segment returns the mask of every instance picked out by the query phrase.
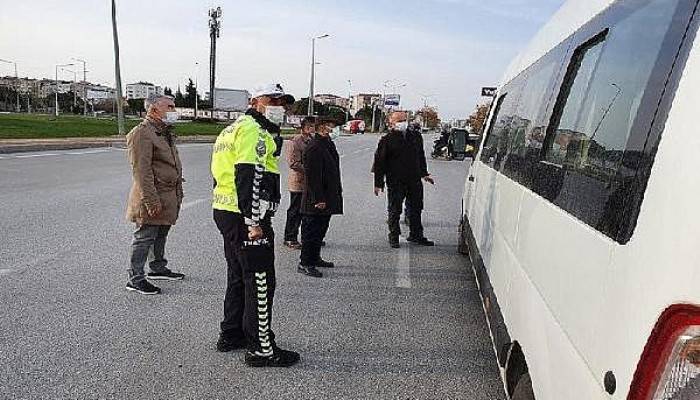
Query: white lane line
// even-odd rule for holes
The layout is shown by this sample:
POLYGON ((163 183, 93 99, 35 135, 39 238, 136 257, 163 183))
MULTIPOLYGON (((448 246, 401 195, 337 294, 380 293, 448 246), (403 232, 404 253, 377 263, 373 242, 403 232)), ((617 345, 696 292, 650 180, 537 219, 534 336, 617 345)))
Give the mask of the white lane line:
POLYGON ((24 155, 20 155, 13 157, 16 158, 20 159, 27 158, 47 157, 49 156, 57 156, 60 154, 52 153, 48 153, 46 154, 40 154, 24 155))
POLYGON ((102 149, 98 150, 93 150, 77 152, 70 152, 64 154, 71 155, 79 155, 96 154, 109 152, 110 151, 105 149, 102 149))
POLYGON ((408 242, 401 236, 401 247, 398 251, 397 270, 396 287, 403 288, 411 288, 412 284, 410 274, 410 246, 408 246, 408 242))
POLYGON ((182 204, 181 209, 184 210, 188 209, 195 206, 203 203, 209 200, 208 198, 203 198, 205 199, 199 199, 188 202, 182 204))
POLYGON ((0 269, 0 275, 6 275, 11 273, 13 271, 10 269, 0 269))

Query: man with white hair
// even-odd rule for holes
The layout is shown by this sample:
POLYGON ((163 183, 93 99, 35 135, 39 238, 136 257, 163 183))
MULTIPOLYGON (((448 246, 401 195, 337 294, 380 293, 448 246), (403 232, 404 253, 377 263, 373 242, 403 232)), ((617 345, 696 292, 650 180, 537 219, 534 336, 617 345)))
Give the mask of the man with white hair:
POLYGON ((183 280, 184 274, 174 272, 167 268, 168 261, 164 258, 166 241, 170 229, 177 221, 183 197, 182 179, 182 166, 172 132, 172 125, 178 119, 172 96, 152 95, 144 103, 147 114, 144 120, 127 134, 127 152, 133 175, 133 181, 127 207, 127 219, 136 224, 130 255, 129 279, 125 289, 147 295, 159 294, 162 290, 148 280, 183 280), (150 271, 147 276, 143 273, 147 259, 151 258, 149 265, 150 271))
POLYGON ((217 350, 223 352, 246 348, 245 363, 252 367, 289 367, 299 361, 299 353, 278 348, 271 326, 274 294, 276 286, 275 270, 274 235, 272 217, 276 211, 281 197, 279 168, 278 163, 282 145, 280 126, 284 119, 285 107, 294 102, 294 98, 286 93, 280 84, 270 84, 257 87, 253 92, 250 108, 230 126, 224 129, 218 137, 213 148, 211 170, 214 180, 213 200, 214 220, 224 240, 224 250, 228 268, 226 293, 224 301, 224 318, 221 322, 217 350))

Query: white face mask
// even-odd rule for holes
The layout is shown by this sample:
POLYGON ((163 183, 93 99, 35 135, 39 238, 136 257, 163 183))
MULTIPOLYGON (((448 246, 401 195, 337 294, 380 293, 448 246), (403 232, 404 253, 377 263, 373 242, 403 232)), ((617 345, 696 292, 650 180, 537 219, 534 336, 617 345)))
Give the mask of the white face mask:
POLYGON ((341 133, 340 127, 336 127, 330 132, 329 136, 331 140, 335 140, 340 137, 341 133))
POLYGON ((265 106, 265 117, 273 123, 277 125, 281 125, 284 122, 285 110, 283 106, 265 106))
POLYGON ((167 112, 166 111, 165 116, 162 120, 165 124, 169 125, 173 125, 178 119, 178 113, 173 111, 174 112, 167 112))
POLYGON ((405 132, 408 128, 408 122, 406 121, 402 121, 404 122, 399 122, 395 123, 394 128, 396 130, 401 132, 405 132))

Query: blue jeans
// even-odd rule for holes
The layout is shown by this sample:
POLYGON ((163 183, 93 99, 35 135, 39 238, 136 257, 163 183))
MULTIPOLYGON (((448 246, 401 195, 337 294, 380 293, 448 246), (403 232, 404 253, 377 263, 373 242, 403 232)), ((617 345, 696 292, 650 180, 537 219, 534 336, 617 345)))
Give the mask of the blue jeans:
POLYGON ((150 257, 149 269, 153 272, 159 273, 168 271, 167 264, 168 263, 164 256, 166 240, 171 226, 167 225, 141 225, 136 228, 130 252, 130 258, 129 279, 132 283, 136 283, 145 279, 144 269, 146 263, 150 257))

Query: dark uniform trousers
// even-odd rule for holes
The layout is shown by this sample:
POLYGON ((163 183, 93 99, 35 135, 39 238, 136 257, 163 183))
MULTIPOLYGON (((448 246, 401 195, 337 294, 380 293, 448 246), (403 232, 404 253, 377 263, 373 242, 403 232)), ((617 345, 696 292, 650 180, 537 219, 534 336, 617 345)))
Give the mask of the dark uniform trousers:
POLYGON ((227 339, 236 341, 245 338, 250 351, 263 355, 272 354, 274 344, 274 334, 271 328, 273 302, 276 283, 274 265, 274 234, 269 216, 260 223, 264 233, 263 243, 251 243, 248 238, 248 229, 242 214, 226 211, 214 210, 214 220, 223 237, 225 254, 228 268, 226 293, 224 303, 224 318, 221 324, 221 332, 227 339))
POLYGON ((423 229, 421 216, 423 208, 423 186, 422 181, 418 180, 411 183, 395 182, 387 183, 388 213, 388 217, 389 237, 397 240, 401 233, 399 222, 403 207, 404 199, 406 202, 406 207, 408 214, 408 220, 410 232, 410 237, 417 238, 422 238, 424 234, 423 229))
POLYGON ((302 192, 290 192, 290 204, 287 211, 287 215, 284 240, 290 242, 297 241, 300 227, 302 222, 302 217, 301 210, 303 194, 302 192))
POLYGON ((320 255, 323 241, 328 231, 331 215, 304 215, 302 219, 302 248, 300 261, 303 266, 316 266, 321 259, 320 255))

